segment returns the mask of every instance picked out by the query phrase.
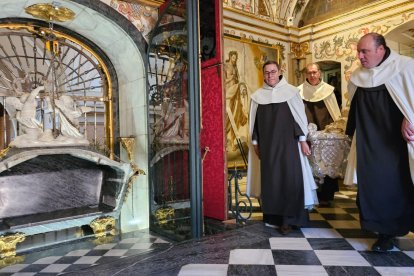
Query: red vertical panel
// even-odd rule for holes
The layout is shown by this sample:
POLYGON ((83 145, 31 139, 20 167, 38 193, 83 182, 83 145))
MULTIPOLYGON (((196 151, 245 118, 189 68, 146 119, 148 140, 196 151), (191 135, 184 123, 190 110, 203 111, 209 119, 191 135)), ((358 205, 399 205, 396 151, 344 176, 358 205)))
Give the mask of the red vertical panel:
POLYGON ((222 65, 219 64, 212 67, 204 68, 202 70, 201 87, 202 101, 201 142, 202 156, 204 156, 206 146, 211 150, 206 154, 202 164, 203 174, 203 192, 204 214, 205 216, 221 220, 227 219, 227 189, 225 155, 224 113, 224 99, 222 85, 222 76, 221 69, 222 65))
POLYGON ((210 4, 214 2, 215 24, 215 56, 203 62, 201 72, 201 118, 201 133, 200 137, 201 141, 202 156, 204 156, 206 146, 211 150, 206 154, 202 163, 203 177, 203 201, 204 207, 203 212, 205 216, 221 220, 227 219, 227 167, 226 163, 224 114, 225 110, 225 102, 222 79, 222 64, 223 60, 222 55, 222 0, 210 0, 210 4))
POLYGON ((190 198, 189 183, 189 172, 188 163, 189 165, 188 151, 176 151, 167 155, 163 159, 163 169, 164 173, 163 178, 163 186, 159 187, 158 193, 157 194, 162 197, 164 201, 187 200, 187 202, 190 198), (171 191, 172 187, 175 190, 171 191), (173 183, 169 182, 173 181, 173 183))

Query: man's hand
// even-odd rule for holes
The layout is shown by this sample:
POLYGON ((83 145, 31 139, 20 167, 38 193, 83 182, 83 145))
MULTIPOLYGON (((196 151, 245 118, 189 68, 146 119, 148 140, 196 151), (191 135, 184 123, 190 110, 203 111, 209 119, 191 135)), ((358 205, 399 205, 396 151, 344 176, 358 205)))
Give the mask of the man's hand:
POLYGON ((311 154, 311 150, 308 143, 305 141, 300 141, 301 148, 302 152, 304 155, 309 156, 311 154))
POLYGON ((414 125, 409 122, 405 117, 402 122, 401 131, 402 135, 404 140, 408 142, 414 141, 414 125))

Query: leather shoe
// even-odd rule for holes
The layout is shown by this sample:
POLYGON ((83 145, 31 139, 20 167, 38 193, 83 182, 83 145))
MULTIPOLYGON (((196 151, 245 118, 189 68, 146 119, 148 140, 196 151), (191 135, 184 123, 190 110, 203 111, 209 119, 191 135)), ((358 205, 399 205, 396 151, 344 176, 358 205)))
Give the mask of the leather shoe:
POLYGON ((292 229, 291 226, 287 225, 283 225, 281 226, 280 226, 279 230, 282 235, 286 235, 290 233, 292 229))
POLYGON ((379 237, 377 241, 373 244, 371 249, 372 251, 381 252, 385 252, 390 250, 393 249, 394 245, 394 236, 382 234, 379 234, 379 237))

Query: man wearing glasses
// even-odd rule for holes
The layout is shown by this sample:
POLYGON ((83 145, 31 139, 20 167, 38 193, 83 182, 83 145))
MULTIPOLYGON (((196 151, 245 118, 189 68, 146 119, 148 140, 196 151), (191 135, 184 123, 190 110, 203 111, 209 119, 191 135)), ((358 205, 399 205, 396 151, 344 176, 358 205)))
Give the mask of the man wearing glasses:
POLYGON ((278 63, 274 61, 268 61, 263 65, 264 82, 263 86, 251 95, 249 126, 250 139, 247 184, 247 193, 252 196, 260 198, 263 215, 263 222, 268 226, 278 226, 281 234, 286 235, 294 228, 306 225, 308 221, 308 214, 307 210, 317 203, 316 188, 311 169, 306 156, 311 154, 310 149, 306 141, 307 129, 307 121, 303 103, 297 88, 287 83, 280 70, 278 63))
MULTIPOLYGON (((300 94, 304 102, 305 106, 306 115, 309 123, 313 123, 316 124, 318 130, 324 130, 326 126, 340 118, 341 114, 334 91, 334 87, 328 84, 321 79, 321 73, 319 65, 316 63, 312 63, 307 65, 305 69, 306 79, 304 83, 299 86, 300 94)), ((338 185, 338 180, 326 176, 322 185, 319 187, 318 191, 319 207, 329 207, 334 197, 335 192, 339 190, 338 185)))

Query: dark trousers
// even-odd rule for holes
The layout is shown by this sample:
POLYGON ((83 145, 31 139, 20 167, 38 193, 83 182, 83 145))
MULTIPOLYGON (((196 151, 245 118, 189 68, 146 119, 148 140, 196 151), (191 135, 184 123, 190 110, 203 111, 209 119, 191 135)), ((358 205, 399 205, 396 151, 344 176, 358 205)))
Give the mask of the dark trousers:
POLYGON ((327 176, 324 179, 324 183, 319 187, 317 193, 319 201, 331 201, 335 198, 334 197, 335 192, 339 191, 338 180, 337 178, 334 179, 327 176))
POLYGON ((267 214, 263 213, 263 222, 266 223, 279 226, 286 225, 301 227, 304 227, 308 225, 309 221, 309 214, 308 210, 304 209, 303 209, 300 214, 297 215, 299 216, 283 216, 279 215, 267 214))

